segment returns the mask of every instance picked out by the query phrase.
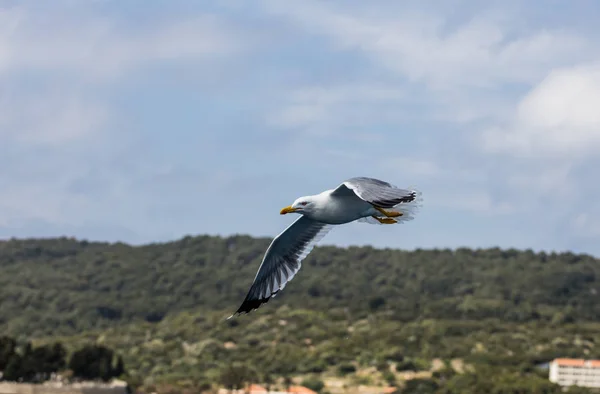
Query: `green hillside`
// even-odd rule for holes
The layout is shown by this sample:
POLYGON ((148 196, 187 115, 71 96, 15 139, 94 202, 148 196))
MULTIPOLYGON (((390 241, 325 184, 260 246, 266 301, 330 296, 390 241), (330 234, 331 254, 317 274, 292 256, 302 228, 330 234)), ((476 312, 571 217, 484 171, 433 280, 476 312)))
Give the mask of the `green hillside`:
POLYGON ((168 243, 134 247, 123 244, 95 243, 70 239, 13 240, 0 243, 0 327, 4 333, 20 338, 32 338, 39 344, 61 341, 70 351, 90 343, 106 344, 123 356, 130 381, 161 393, 161 384, 194 389, 235 382, 283 382, 284 377, 319 388, 323 383, 342 379, 345 385, 400 385, 407 392, 432 393, 558 393, 561 389, 547 381, 547 373, 536 366, 557 357, 600 358, 600 304, 597 296, 600 261, 590 256, 496 249, 420 250, 409 252, 389 249, 317 247, 303 263, 303 268, 282 293, 255 312, 225 321, 244 298, 270 240, 239 236, 227 238, 199 236, 168 243), (416 380, 405 377, 408 370, 420 374, 416 380))
MULTIPOLYGON (((185 238, 176 242, 135 247, 124 244, 95 243, 64 238, 54 239, 12 240, 0 243, 0 328, 10 334, 69 334, 136 321, 158 322, 167 315, 186 310, 220 311, 225 315, 234 311, 245 296, 270 240, 240 236, 225 238, 201 236, 185 238)), ((585 255, 532 253, 528 251, 490 249, 484 250, 418 250, 413 252, 365 247, 338 248, 318 246, 306 259, 301 270, 284 291, 254 314, 283 305, 325 311, 335 308, 345 308, 358 319, 375 310, 387 310, 393 320, 408 321, 418 318, 451 319, 474 319, 495 318, 515 322, 540 321, 600 321, 600 305, 597 293, 600 289, 600 260, 585 255)))

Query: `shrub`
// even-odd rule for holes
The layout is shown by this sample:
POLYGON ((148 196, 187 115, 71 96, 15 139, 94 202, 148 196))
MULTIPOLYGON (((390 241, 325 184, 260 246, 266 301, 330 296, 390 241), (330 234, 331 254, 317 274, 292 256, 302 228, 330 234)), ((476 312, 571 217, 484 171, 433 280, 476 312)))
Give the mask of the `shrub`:
POLYGON ((301 385, 319 393, 321 392, 324 387, 325 386, 323 381, 315 377, 311 377, 306 379, 302 381, 301 385))
POLYGON ((356 371, 356 367, 353 364, 349 363, 343 363, 338 366, 338 370, 339 374, 343 376, 348 374, 353 373, 356 371))

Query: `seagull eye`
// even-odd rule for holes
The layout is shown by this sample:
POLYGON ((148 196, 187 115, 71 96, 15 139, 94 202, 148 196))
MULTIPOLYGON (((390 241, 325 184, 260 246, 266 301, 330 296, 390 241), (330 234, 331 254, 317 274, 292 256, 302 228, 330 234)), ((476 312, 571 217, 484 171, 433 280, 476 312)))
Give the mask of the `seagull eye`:
POLYGON ((300 205, 305 206, 307 205, 307 202, 301 202, 300 205))

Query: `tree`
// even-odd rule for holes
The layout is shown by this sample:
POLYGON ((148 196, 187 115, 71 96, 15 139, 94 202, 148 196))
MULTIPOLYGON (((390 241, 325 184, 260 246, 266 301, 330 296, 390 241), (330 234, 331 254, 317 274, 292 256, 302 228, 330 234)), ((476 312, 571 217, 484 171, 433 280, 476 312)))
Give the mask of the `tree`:
POLYGON ((26 358, 35 370, 39 380, 47 380, 50 376, 51 373, 57 372, 65 367, 66 363, 65 356, 66 358, 66 350, 61 343, 56 343, 52 345, 46 345, 34 348, 26 358))
POLYGON ((2 336, 0 339, 0 371, 5 370, 10 360, 15 354, 16 346, 16 342, 13 338, 6 336, 2 336))
POLYGON ((253 379, 255 375, 246 365, 238 363, 233 363, 224 368, 221 372, 219 378, 221 384, 226 388, 230 390, 237 390, 243 388, 245 384, 253 379))
POLYGON ((113 374, 115 376, 120 376, 124 374, 125 373, 125 369, 123 359, 121 355, 119 355, 117 359, 117 363, 114 369, 113 374))
POLYGON ((14 340, 5 340, 0 340, 1 345, 10 356, 2 369, 4 370, 3 375, 3 380, 33 382, 40 382, 48 379, 51 373, 56 372, 64 368, 66 351, 60 342, 52 345, 45 345, 34 348, 28 342, 20 354, 16 351, 14 340), (7 350, 12 348, 12 351, 7 350))
POLYGON ((7 364, 3 371, 3 380, 10 381, 23 381, 23 365, 22 358, 19 354, 14 354, 10 359, 7 364))
POLYGON ((30 343, 26 343, 22 356, 19 354, 14 354, 10 359, 4 373, 4 379, 10 381, 35 382, 37 373, 36 368, 36 361, 33 356, 33 351, 30 343))
POLYGON ((99 345, 88 345, 73 353, 69 362, 69 367, 73 372, 74 376, 81 379, 92 380, 100 379, 106 381, 110 380, 113 377, 120 375, 119 368, 122 368, 122 360, 120 367, 117 359, 117 366, 113 369, 113 364, 114 352, 109 348, 99 345))

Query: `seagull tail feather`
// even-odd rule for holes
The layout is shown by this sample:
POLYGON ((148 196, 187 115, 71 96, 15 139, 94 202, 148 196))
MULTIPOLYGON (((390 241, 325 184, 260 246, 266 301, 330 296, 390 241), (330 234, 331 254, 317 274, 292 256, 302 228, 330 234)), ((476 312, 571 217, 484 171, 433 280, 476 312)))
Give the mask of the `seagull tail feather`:
POLYGON ((402 216, 393 218, 399 223, 412 221, 421 209, 423 201, 422 192, 414 187, 410 187, 409 190, 415 194, 415 198, 409 202, 403 202, 395 206, 390 210, 402 213, 402 216))

